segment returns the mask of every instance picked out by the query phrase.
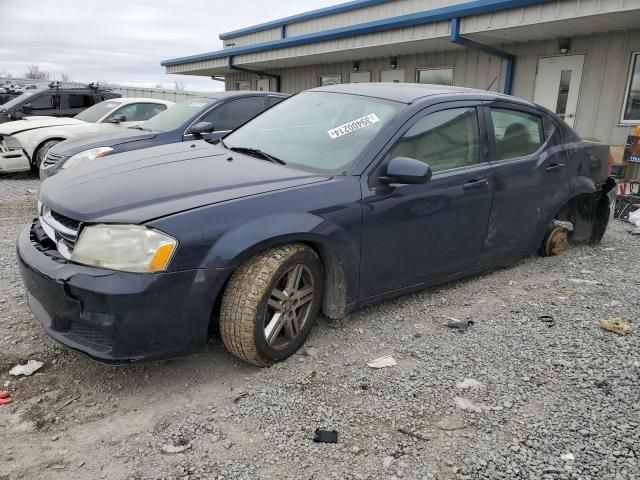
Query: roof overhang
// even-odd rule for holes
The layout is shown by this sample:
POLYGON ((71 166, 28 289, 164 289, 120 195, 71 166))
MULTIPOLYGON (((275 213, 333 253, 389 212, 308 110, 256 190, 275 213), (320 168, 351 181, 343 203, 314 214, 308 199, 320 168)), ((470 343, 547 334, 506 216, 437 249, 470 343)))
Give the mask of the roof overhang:
MULTIPOLYGON (((234 71, 229 68, 231 58, 233 64, 257 70, 264 70, 377 58, 435 51, 453 50, 463 48, 450 43, 450 19, 463 17, 460 31, 465 37, 487 45, 506 47, 513 44, 563 37, 573 37, 620 30, 637 29, 640 24, 640 9, 633 7, 593 11, 587 10, 542 18, 538 4, 549 3, 543 0, 490 1, 481 0, 444 8, 363 24, 284 39, 162 62, 168 73, 214 76, 224 76, 234 71), (492 15, 500 9, 504 9, 520 7, 520 14, 505 15, 503 22, 495 22, 492 15)), ((543 6, 551 10, 557 2, 543 6)))

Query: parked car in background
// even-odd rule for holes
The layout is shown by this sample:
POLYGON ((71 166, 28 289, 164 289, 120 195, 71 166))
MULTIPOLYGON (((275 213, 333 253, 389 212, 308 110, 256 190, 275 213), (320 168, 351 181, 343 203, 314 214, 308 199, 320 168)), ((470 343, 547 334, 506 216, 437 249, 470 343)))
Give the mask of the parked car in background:
POLYGON ((0 123, 21 119, 27 116, 41 116, 72 117, 95 104, 108 99, 121 97, 121 95, 92 85, 85 88, 60 88, 53 82, 48 89, 30 90, 8 101, 0 106, 0 123))
POLYGON ((58 117, 26 117, 22 120, 0 124, 0 172, 17 172, 32 169, 37 172, 49 149, 54 145, 64 140, 89 136, 101 133, 115 132, 150 119, 174 104, 174 102, 159 99, 141 98, 116 98, 98 103, 72 118, 58 117))
POLYGON ((235 91, 233 92, 221 92, 211 97, 193 98, 179 103, 148 121, 140 124, 134 129, 63 142, 50 149, 40 169, 40 177, 44 179, 64 169, 87 163, 118 153, 155 146, 192 140, 198 138, 212 140, 222 137, 271 106, 286 98, 286 94, 267 92, 235 91))
POLYGON ((546 255, 560 254, 569 242, 598 242, 605 232, 615 196, 608 145, 582 141, 557 115, 528 101, 484 91, 426 85, 361 83, 323 87, 298 94, 253 119, 214 146, 194 141, 116 155, 110 161, 68 171, 41 184, 38 218, 21 233, 18 242, 18 261, 31 308, 51 337, 100 361, 117 363, 182 355, 206 349, 208 333, 218 328, 228 350, 239 358, 262 367, 291 356, 304 342, 320 309, 330 318, 341 318, 359 306, 509 264, 539 251, 546 255))

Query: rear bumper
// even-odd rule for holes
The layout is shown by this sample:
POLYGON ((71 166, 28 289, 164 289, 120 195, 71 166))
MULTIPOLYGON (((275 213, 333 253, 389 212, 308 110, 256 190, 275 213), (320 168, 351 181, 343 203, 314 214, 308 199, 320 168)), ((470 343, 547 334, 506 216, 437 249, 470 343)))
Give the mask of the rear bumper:
POLYGON ((226 277, 226 270, 193 270, 152 274, 135 274, 88 267, 64 261, 48 255, 32 235, 32 226, 27 226, 18 239, 17 250, 18 264, 27 293, 29 305, 49 336, 67 346, 104 363, 121 364, 135 361, 152 360, 181 356, 203 350, 206 346, 209 323, 216 296, 226 277))

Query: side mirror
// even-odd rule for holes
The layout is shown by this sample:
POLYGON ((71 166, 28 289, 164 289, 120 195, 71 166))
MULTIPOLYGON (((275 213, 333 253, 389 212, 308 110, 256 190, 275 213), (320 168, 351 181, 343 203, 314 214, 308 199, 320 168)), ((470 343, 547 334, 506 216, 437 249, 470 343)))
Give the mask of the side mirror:
POLYGON ((389 184, 423 184, 428 182, 432 176, 432 170, 429 165, 421 161, 407 157, 395 157, 389 161, 386 167, 386 174, 379 178, 382 183, 389 184))
POLYGON ((21 111, 25 113, 29 113, 33 110, 31 102, 26 104, 22 105, 20 108, 21 111))
POLYGON ((112 123, 117 124, 124 122, 126 122, 126 117, 123 115, 116 115, 108 120, 108 123, 112 123))
POLYGON ((214 127, 213 123, 209 122, 202 121, 195 124, 188 129, 187 134, 192 134, 197 137, 207 133, 211 133, 214 131, 214 127))

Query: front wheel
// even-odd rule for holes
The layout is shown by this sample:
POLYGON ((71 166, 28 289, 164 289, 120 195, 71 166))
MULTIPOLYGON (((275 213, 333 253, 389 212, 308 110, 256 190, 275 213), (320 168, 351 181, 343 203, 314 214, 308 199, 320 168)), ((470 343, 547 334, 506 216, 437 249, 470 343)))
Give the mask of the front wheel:
POLYGON ((233 274, 223 296, 220 317, 220 331, 225 346, 235 356, 256 366, 267 366, 284 359, 296 352, 307 338, 320 308, 324 285, 322 264, 316 253, 307 246, 300 244, 288 244, 257 254, 233 274))
POLYGON ((31 163, 31 167, 34 172, 38 174, 40 167, 45 159, 49 150, 55 145, 62 140, 49 140, 40 146, 35 153, 31 163))

